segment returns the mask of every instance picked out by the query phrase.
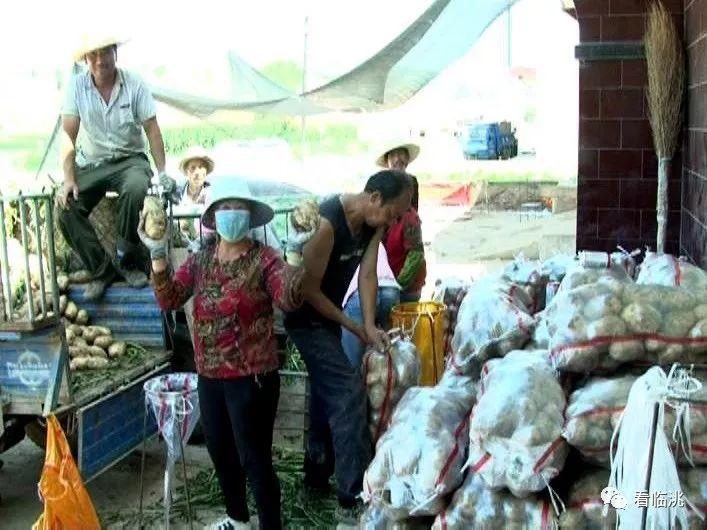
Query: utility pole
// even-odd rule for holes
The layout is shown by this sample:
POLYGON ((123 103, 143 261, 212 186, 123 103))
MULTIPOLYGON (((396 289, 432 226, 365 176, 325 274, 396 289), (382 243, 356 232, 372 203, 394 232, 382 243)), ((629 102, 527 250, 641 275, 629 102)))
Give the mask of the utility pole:
MULTIPOLYGON (((306 91, 307 82, 307 66, 308 44, 308 15, 305 15, 304 22, 303 58, 302 75, 302 83, 301 92, 303 95, 306 91)), ((305 137, 306 125, 306 116, 303 110, 301 114, 301 132, 300 145, 301 155, 303 159, 305 154, 306 136, 305 137)))

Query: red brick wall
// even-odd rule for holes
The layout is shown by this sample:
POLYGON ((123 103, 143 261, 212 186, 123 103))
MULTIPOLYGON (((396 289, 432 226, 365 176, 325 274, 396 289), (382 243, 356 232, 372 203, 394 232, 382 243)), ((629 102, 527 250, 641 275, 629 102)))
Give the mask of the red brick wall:
MULTIPOLYGON (((657 166, 645 102, 646 74, 645 60, 641 58, 622 58, 622 53, 612 49, 612 43, 641 43, 645 24, 646 0, 575 0, 580 32, 580 49, 587 44, 594 44, 603 50, 604 60, 580 58, 579 101, 580 112, 579 143, 577 249, 614 250, 618 244, 628 249, 650 246, 655 249, 657 166)), ((682 164, 680 153, 675 156, 669 188, 668 251, 677 253, 679 246, 681 215, 681 184, 682 164)), ((684 0, 663 0, 674 16, 677 26, 682 34, 684 0)))
POLYGON ((685 0, 685 43, 687 50, 688 67, 686 128, 683 147, 684 153, 682 213, 681 251, 689 256, 707 270, 707 0, 685 0))

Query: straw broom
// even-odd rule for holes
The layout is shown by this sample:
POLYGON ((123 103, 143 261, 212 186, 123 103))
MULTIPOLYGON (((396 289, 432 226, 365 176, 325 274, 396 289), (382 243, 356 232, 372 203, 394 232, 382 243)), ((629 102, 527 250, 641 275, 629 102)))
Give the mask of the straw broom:
POLYGON ((668 203, 668 183, 670 163, 676 149, 679 134, 682 124, 682 106, 685 78, 684 56, 682 46, 672 19, 668 11, 660 0, 656 0, 649 8, 644 42, 647 65, 648 83, 647 99, 649 119, 652 130, 653 140, 658 162, 657 225, 657 242, 656 249, 659 254, 664 253, 666 238, 668 203))

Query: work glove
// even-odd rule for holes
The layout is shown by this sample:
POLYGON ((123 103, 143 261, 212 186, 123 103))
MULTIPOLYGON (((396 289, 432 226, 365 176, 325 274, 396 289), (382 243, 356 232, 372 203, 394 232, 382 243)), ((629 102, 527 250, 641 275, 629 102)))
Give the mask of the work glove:
POLYGON ((142 213, 140 216, 137 232, 140 239, 148 250, 151 258, 153 260, 165 259, 167 252, 167 240, 169 231, 167 229, 160 240, 151 239, 145 232, 145 224, 146 214, 142 213))
POLYGON ((158 176, 159 182, 164 194, 170 196, 175 194, 177 186, 176 181, 171 177, 164 171, 161 171, 158 176))

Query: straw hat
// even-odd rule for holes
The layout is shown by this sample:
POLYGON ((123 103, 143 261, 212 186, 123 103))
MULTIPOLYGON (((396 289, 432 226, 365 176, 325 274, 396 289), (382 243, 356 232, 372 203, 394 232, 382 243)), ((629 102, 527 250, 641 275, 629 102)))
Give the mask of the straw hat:
POLYGON ((375 164, 383 168, 387 168, 387 155, 392 151, 399 148, 403 148, 407 150, 409 155, 409 163, 412 163, 419 154, 421 148, 416 144, 404 141, 395 141, 383 144, 383 148, 380 155, 376 158, 375 164))
POLYGON ((206 166, 207 174, 211 173, 214 168, 214 162, 208 155, 205 149, 200 146, 191 146, 188 150, 180 162, 179 166, 180 170, 183 174, 186 174, 186 167, 190 161, 197 159, 202 160, 206 166))
POLYGON ((250 202, 251 224, 251 228, 255 228, 266 224, 271 221, 274 216, 274 211, 270 206, 254 197, 250 189, 247 180, 242 177, 226 175, 211 179, 207 204, 202 219, 203 226, 210 229, 215 229, 215 221, 214 216, 215 208, 220 202, 230 199, 238 199, 250 202))
POLYGON ((128 40, 119 38, 113 35, 93 35, 85 34, 80 37, 79 42, 73 54, 73 58, 75 62, 81 61, 85 55, 92 51, 100 49, 109 46, 118 46, 123 44, 128 40))

